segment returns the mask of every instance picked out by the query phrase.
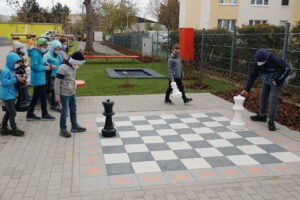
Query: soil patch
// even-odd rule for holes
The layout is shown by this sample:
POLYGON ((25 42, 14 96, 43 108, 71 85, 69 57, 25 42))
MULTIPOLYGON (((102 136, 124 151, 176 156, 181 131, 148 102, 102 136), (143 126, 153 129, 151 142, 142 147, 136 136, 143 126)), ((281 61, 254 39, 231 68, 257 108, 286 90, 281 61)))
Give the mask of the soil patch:
POLYGON ((212 89, 212 86, 211 86, 207 84, 192 83, 190 84, 186 84, 185 87, 186 88, 201 90, 205 90, 212 89))
POLYGON ((123 85, 119 85, 118 88, 133 88, 135 86, 131 84, 121 84, 123 85))

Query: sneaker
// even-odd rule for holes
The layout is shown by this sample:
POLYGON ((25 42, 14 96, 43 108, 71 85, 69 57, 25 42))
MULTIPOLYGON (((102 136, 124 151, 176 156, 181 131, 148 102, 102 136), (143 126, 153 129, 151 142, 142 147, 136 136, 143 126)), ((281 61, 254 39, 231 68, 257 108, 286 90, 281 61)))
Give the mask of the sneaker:
POLYGON ((194 99, 190 98, 186 98, 186 100, 184 100, 184 102, 185 104, 190 102, 194 99))
POLYGON ((45 115, 47 116, 44 116, 40 119, 43 121, 54 121, 56 118, 49 115, 45 115))
POLYGON ((270 120, 268 123, 268 127, 270 131, 276 131, 276 127, 274 121, 270 120))
POLYGON ((250 117, 251 120, 253 121, 257 121, 266 122, 267 121, 267 117, 265 115, 261 115, 258 113, 259 114, 250 117))
POLYGON ((61 112, 61 108, 58 106, 51 106, 50 109, 52 110, 60 113, 61 112))
POLYGON ((11 130, 10 130, 6 128, 1 128, 0 133, 0 135, 4 136, 9 135, 11 134, 11 130))
POLYGON ((87 129, 79 126, 78 125, 76 129, 71 129, 72 134, 73 133, 80 132, 85 132, 86 130, 87 129))
POLYGON ((17 128, 16 129, 11 131, 11 135, 14 136, 19 136, 17 137, 24 136, 26 133, 25 132, 17 128))
POLYGON ((71 136, 71 134, 66 130, 62 131, 61 131, 59 135, 66 138, 70 138, 71 136))
POLYGON ((27 115, 26 120, 29 121, 33 121, 40 120, 42 119, 34 114, 31 115, 29 115, 31 116, 27 115))
POLYGON ((165 104, 173 105, 174 103, 170 100, 165 100, 165 104))

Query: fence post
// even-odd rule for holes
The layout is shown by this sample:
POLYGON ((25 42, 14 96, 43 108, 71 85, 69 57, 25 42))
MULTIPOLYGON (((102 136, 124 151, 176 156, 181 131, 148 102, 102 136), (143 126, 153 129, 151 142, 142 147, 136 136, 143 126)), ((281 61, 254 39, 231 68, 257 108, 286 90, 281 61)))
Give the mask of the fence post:
POLYGON ((284 43, 283 50, 283 54, 282 56, 283 60, 286 60, 287 52, 288 45, 289 33, 290 27, 290 23, 286 23, 285 28, 285 34, 284 43))
POLYGON ((230 70, 230 80, 231 80, 233 76, 234 66, 234 62, 235 48, 236 32, 236 28, 234 25, 233 29, 233 33, 232 46, 231 55, 230 70))
POLYGON ((157 44, 156 49, 156 53, 158 56, 159 48, 159 30, 157 30, 157 37, 156 46, 157 44))
POLYGON ((201 68, 203 68, 204 60, 204 51, 205 37, 205 28, 203 28, 202 31, 202 37, 201 46, 202 44, 201 49, 201 65, 200 63, 201 68))

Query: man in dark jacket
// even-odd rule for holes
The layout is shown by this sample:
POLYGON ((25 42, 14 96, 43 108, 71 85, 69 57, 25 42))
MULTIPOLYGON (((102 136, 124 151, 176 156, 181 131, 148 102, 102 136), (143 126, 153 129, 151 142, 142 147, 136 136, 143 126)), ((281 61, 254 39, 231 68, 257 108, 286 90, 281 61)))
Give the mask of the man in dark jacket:
POLYGON ((251 73, 248 80, 246 88, 242 91, 241 95, 247 95, 254 83, 259 74, 263 82, 260 94, 260 109, 258 114, 249 118, 252 120, 257 121, 267 122, 266 111, 269 103, 270 104, 269 111, 269 118, 268 127, 270 131, 276 131, 276 127, 274 121, 276 116, 277 110, 277 106, 279 97, 286 79, 289 74, 290 70, 290 66, 283 60, 279 57, 268 51, 264 49, 259 49, 256 53, 255 58, 255 62, 251 73))
POLYGON ((171 56, 168 61, 169 81, 169 86, 166 92, 165 99, 165 103, 168 104, 173 104, 173 103, 170 99, 170 95, 172 91, 171 83, 175 81, 178 88, 182 94, 182 96, 184 103, 188 103, 188 102, 192 101, 192 98, 188 98, 185 96, 184 87, 181 80, 184 76, 183 66, 179 55, 180 49, 180 48, 179 44, 174 44, 172 50, 171 56))

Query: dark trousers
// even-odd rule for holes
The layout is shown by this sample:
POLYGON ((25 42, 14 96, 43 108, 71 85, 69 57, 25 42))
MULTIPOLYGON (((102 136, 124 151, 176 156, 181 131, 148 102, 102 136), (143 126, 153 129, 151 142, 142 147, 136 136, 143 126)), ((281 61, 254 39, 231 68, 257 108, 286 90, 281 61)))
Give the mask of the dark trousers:
POLYGON ((273 85, 272 86, 267 84, 263 84, 260 94, 260 109, 259 113, 262 115, 266 115, 265 114, 269 103, 269 120, 274 121, 276 116, 277 110, 278 100, 282 90, 283 89, 273 85))
MULTIPOLYGON (((59 106, 59 103, 55 101, 55 95, 54 90, 52 90, 46 95, 50 95, 49 99, 49 103, 51 107, 55 107, 59 106)), ((52 81, 53 81, 53 85, 54 85, 55 77, 51 77, 52 81)))
POLYGON ((68 112, 70 111, 71 128, 71 130, 76 129, 78 128, 76 110, 76 99, 75 94, 71 96, 60 96, 61 98, 62 109, 60 119, 60 126, 61 132, 67 129, 66 123, 66 119, 68 116, 68 112))
POLYGON ((2 124, 2 128, 5 129, 7 128, 8 122, 9 120, 10 122, 11 128, 14 130, 16 130, 16 125, 15 120, 16 114, 15 103, 15 99, 10 99, 12 100, 4 100, 4 102, 6 110, 5 115, 3 117, 2 124))
POLYGON ((31 117, 34 112, 34 109, 36 105, 39 98, 40 98, 41 104, 42 113, 42 117, 46 116, 48 115, 47 106, 47 100, 46 85, 39 85, 41 86, 36 86, 34 87, 33 96, 27 113, 27 117, 31 117))
MULTIPOLYGON (((182 92, 182 97, 183 101, 187 101, 185 100, 187 99, 184 91, 184 87, 182 83, 181 78, 174 78, 174 82, 175 81, 180 92, 182 92)), ((166 92, 165 98, 165 102, 166 100, 170 100, 170 98, 169 98, 172 91, 171 85, 171 81, 169 78, 169 86, 166 92)))

